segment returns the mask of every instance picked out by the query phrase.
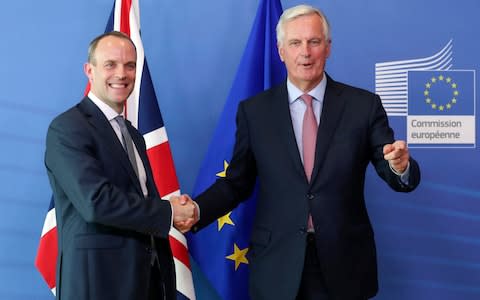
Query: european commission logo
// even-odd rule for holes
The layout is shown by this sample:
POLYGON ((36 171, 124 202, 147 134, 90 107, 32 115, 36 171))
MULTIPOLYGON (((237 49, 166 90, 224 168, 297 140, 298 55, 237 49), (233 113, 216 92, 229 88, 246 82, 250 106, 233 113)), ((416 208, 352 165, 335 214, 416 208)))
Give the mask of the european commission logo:
POLYGON ((444 48, 437 53, 427 58, 379 63, 376 64, 376 93, 380 95, 388 116, 406 116, 407 124, 407 142, 411 148, 475 148, 475 70, 452 70, 452 52, 453 44, 451 39, 444 48))

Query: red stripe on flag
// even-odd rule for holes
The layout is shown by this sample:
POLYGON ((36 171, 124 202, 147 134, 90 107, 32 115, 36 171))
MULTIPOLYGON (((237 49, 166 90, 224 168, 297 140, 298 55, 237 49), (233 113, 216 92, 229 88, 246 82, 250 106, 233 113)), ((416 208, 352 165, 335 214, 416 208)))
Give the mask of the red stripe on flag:
POLYGON ((188 269, 191 269, 189 260, 188 249, 180 242, 174 237, 171 235, 169 235, 169 239, 171 248, 173 253, 175 253, 175 258, 182 262, 188 269))
POLYGON ((176 175, 175 168, 170 148, 168 142, 164 142, 147 150, 147 154, 153 171, 153 175, 156 186, 161 197, 162 196, 167 195, 178 190, 179 186, 178 181, 176 175))
POLYGON ((132 1, 130 0, 123 0, 121 4, 121 8, 120 27, 120 31, 130 36, 130 11, 132 3, 132 1))
POLYGON ((56 264, 58 253, 57 244, 57 227, 54 227, 49 231, 41 237, 39 244, 39 248, 37 252, 37 256, 35 260, 35 265, 44 278, 48 285, 51 290, 55 286, 56 272, 56 264))
POLYGON ((87 96, 91 88, 90 82, 87 82, 87 85, 84 92, 84 96, 87 96))

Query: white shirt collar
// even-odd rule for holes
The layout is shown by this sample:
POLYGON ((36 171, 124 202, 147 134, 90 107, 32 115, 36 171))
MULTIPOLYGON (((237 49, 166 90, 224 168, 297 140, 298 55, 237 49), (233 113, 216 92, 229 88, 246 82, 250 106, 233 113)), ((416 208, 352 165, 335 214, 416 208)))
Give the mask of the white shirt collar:
POLYGON ((109 121, 113 120, 115 117, 119 115, 114 109, 109 106, 90 91, 88 94, 88 96, 94 103, 103 113, 109 121))
MULTIPOLYGON (((307 93, 310 95, 315 99, 321 102, 323 102, 324 97, 326 88, 327 80, 326 74, 324 72, 321 82, 311 90, 307 93)), ((289 102, 290 104, 295 101, 301 96, 305 93, 302 91, 297 87, 287 78, 287 89, 289 98, 289 102)))

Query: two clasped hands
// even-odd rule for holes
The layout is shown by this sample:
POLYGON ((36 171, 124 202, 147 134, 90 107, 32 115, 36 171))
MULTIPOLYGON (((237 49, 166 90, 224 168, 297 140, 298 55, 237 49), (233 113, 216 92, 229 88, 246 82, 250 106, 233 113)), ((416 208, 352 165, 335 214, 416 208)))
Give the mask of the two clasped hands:
POLYGON ((199 210, 196 204, 189 195, 184 194, 179 196, 171 196, 169 200, 172 206, 173 210, 173 226, 183 233, 188 232, 194 224, 198 221, 199 217, 199 210))

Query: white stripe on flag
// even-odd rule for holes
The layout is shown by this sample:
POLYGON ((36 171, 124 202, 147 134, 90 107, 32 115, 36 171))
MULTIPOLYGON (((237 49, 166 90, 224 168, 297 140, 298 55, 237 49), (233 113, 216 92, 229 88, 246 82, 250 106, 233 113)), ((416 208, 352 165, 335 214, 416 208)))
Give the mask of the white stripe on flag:
POLYGON ((43 236, 48 232, 54 228, 56 227, 56 217, 55 208, 52 208, 52 209, 48 211, 47 215, 46 215, 43 227, 41 236, 43 236))
POLYGON ((196 299, 195 293, 193 287, 193 285, 186 283, 193 282, 192 275, 191 271, 179 260, 174 257, 176 278, 177 290, 188 298, 191 299, 196 299))
POLYGON ((182 243, 187 249, 187 242, 185 236, 179 231, 175 228, 173 226, 169 233, 172 237, 173 237, 178 241, 182 243))
POLYGON ((156 146, 164 143, 168 141, 167 133, 166 132, 165 127, 162 127, 157 129, 143 135, 144 138, 146 143, 146 148, 149 149, 156 146))
POLYGON ((139 100, 141 91, 140 87, 143 79, 142 76, 144 67, 145 57, 143 45, 140 35, 140 24, 139 13, 137 13, 138 7, 138 1, 132 1, 132 6, 130 10, 129 18, 130 30, 130 37, 136 46, 137 56, 137 60, 136 79, 134 90, 127 101, 127 113, 129 121, 133 124, 135 128, 138 128, 138 120, 139 100))
MULTIPOLYGON (((196 299, 196 297, 193 284, 189 284, 193 282, 191 270, 178 259, 174 257, 176 277, 177 290, 190 299, 196 299)), ((173 226, 168 234, 175 239, 183 245, 188 250, 187 241, 184 235, 179 231, 175 228, 173 226)))

